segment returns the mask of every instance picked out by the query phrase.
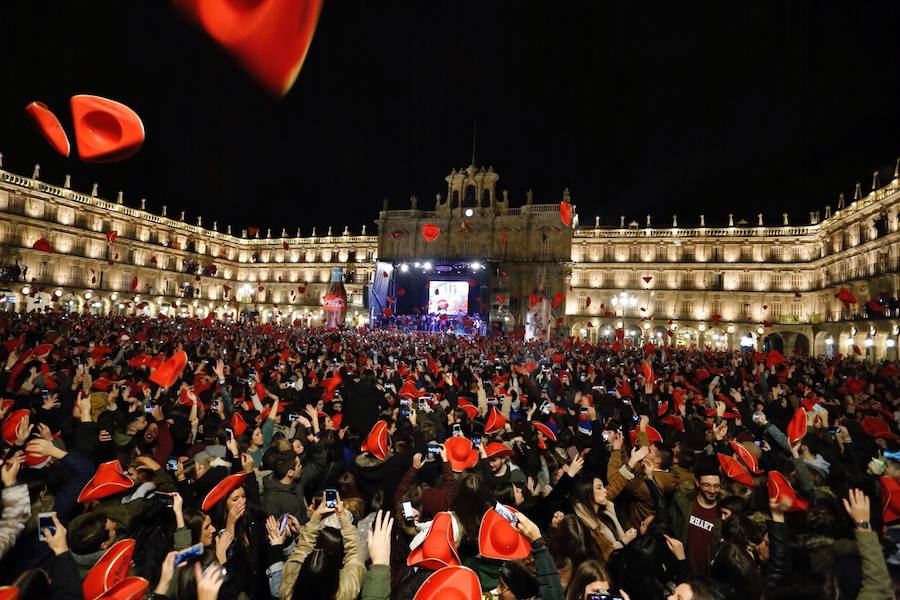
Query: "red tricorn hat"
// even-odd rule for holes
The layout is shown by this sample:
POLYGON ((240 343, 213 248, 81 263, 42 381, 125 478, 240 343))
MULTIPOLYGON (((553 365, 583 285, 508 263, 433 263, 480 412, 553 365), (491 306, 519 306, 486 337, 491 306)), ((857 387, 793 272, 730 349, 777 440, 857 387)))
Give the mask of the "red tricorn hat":
POLYGON ((238 437, 242 436, 248 428, 248 425, 240 413, 234 412, 231 417, 231 428, 235 436, 238 437))
POLYGON ((141 577, 127 577, 110 588, 99 597, 98 600, 137 600, 141 599, 149 586, 149 581, 141 577))
MULTIPOLYGON (((482 519, 479 531, 479 554, 486 558, 505 560, 512 560, 526 558, 531 552, 531 545, 520 532, 513 527, 510 523, 491 507, 485 513, 482 519)), ((512 512, 517 513, 516 509, 505 507, 512 512)))
POLYGON ((140 149, 145 135, 143 123, 137 113, 124 104, 105 98, 89 95, 76 95, 69 100, 74 123, 76 143, 79 156, 85 162, 101 163, 118 161, 130 157, 140 149))
POLYGON ((187 363, 187 354, 183 351, 178 351, 155 370, 149 377, 151 381, 164 388, 171 386, 180 376, 187 363))
POLYGON ((0 600, 17 600, 19 593, 19 589, 15 586, 0 586, 0 600))
POLYGON ((439 512, 434 518, 428 531, 421 544, 412 550, 407 558, 407 565, 432 570, 437 570, 447 566, 453 566, 461 564, 454 539, 453 526, 453 516, 448 512, 439 512))
POLYGON ((729 443, 735 454, 747 468, 752 473, 757 475, 762 474, 763 471, 758 468, 758 463, 756 457, 742 444, 732 440, 729 443))
POLYGON ((808 502, 798 496, 795 491, 785 477, 779 471, 769 471, 768 476, 768 494, 770 502, 784 503, 788 504, 787 510, 793 512, 800 511, 804 511, 808 509, 808 502))
POLYGON ((117 494, 132 488, 134 483, 123 470, 118 460, 112 460, 99 465, 94 475, 81 491, 77 499, 78 504, 100 499, 117 494))
POLYGON ((95 600, 112 588, 126 577, 135 548, 136 541, 132 539, 124 539, 112 545, 89 571, 82 583, 83 593, 85 600, 95 600))
POLYGON ((389 448, 388 429, 388 425, 386 421, 378 421, 374 426, 366 438, 361 445, 361 450, 372 454, 381 461, 386 460, 389 448))
POLYGON ((752 478, 748 471, 734 457, 721 453, 717 453, 717 457, 720 465, 725 475, 731 479, 748 487, 753 487, 754 483, 752 478))
POLYGON ((484 430, 485 434, 489 434, 503 430, 507 422, 507 420, 496 407, 491 407, 491 408, 485 423, 484 430))
POLYGON ((661 402, 657 410, 657 414, 661 417, 667 413, 668 409, 668 405, 669 407, 668 401, 665 401, 661 402))
POLYGON ((514 455, 512 449, 508 446, 499 442, 491 442, 484 448, 488 459, 499 457, 505 457, 514 455))
POLYGON ((482 600, 482 588, 477 574, 472 570, 463 566, 448 566, 437 571, 428 577, 422 584, 414 596, 413 600, 464 600, 482 600))
POLYGON ((681 417, 676 415, 668 415, 662 418, 662 423, 666 424, 678 430, 679 432, 684 433, 685 431, 685 426, 683 421, 681 417))
POLYGON ((112 386, 112 382, 106 377, 100 377, 92 382, 92 388, 102 391, 108 391, 112 386))
POLYGON ((26 106, 25 112, 29 115, 43 137, 54 150, 60 154, 67 157, 69 156, 71 147, 66 133, 56 115, 43 102, 33 101, 26 106))
POLYGON ((20 422, 24 419, 30 417, 30 411, 26 409, 19 409, 10 414, 2 423, 2 437, 5 442, 11 446, 15 445, 16 439, 16 430, 20 422))
POLYGON ((403 384, 397 395, 401 398, 415 399, 420 395, 414 381, 407 379, 403 384))
POLYGON ((54 348, 53 344, 46 343, 35 347, 32 353, 32 356, 39 359, 47 357, 54 348))
MULTIPOLYGON (((649 443, 662 442, 662 437, 658 430, 648 425, 646 433, 649 443)), ((630 440, 632 447, 637 443, 638 430, 633 428, 629 433, 630 440)))
POLYGON ((532 421, 531 423, 535 430, 544 436, 545 440, 538 438, 538 445, 540 449, 546 449, 546 440, 549 440, 555 443, 557 440, 556 434, 544 423, 537 421, 532 421))
POLYGON ((444 444, 448 460, 453 471, 460 472, 472 467, 478 462, 478 453, 474 448, 472 442, 467 438, 458 436, 449 438, 444 444))
POLYGON ((786 429, 787 436, 792 446, 801 442, 807 433, 808 423, 808 417, 804 408, 800 407, 795 412, 786 429))
POLYGON ((432 242, 438 238, 441 235, 441 231, 440 227, 433 223, 429 223, 423 225, 421 229, 421 234, 423 238, 426 242, 432 242))
MULTIPOLYGON (((880 438, 888 440, 899 440, 898 436, 891 431, 888 425, 885 421, 878 417, 870 416, 862 419, 861 424, 862 430, 869 436, 875 438, 880 438)), ((4 439, 5 437, 5 428, 4 430, 4 439)))
POLYGON ((234 490, 238 487, 243 484, 247 474, 243 472, 227 476, 223 479, 211 489, 204 499, 201 507, 203 511, 208 512, 219 502, 224 499, 234 490))

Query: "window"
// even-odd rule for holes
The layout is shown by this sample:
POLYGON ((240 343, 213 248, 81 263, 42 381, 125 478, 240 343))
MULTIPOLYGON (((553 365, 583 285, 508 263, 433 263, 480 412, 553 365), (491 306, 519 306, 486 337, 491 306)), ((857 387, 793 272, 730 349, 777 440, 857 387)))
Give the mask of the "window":
POLYGON ((720 315, 721 317, 722 311, 722 304, 720 300, 716 300, 712 302, 711 313, 713 315, 720 315))
POLYGON ((791 315, 794 319, 798 321, 801 319, 802 311, 802 303, 796 302, 791 304, 791 315))
POLYGON ((740 313, 742 319, 747 320, 752 320, 752 305, 748 302, 742 302, 741 307, 740 313))
POLYGON ((72 265, 69 270, 68 279, 68 283, 71 285, 80 285, 82 281, 82 275, 81 271, 77 265, 72 265))
POLYGON ((47 281, 50 277, 50 266, 48 262, 41 262, 39 268, 39 278, 38 276, 39 281, 47 281))
POLYGON ((132 277, 127 273, 124 272, 121 274, 120 287, 121 290, 125 290, 130 288, 132 277))
POLYGON ((579 298, 579 310, 582 311, 586 311, 588 307, 588 305, 589 297, 586 296, 584 297, 579 298))
POLYGON ((692 316, 694 304, 692 300, 684 299, 686 300, 682 300, 681 312, 682 318, 687 318, 692 316))
POLYGON ((783 247, 774 247, 772 249, 771 260, 774 262, 779 262, 783 261, 783 247))
POLYGON ((783 276, 780 274, 772 274, 770 284, 770 289, 781 289, 783 285, 783 276))
POLYGON ((774 318, 779 318, 782 314, 782 304, 778 302, 774 302, 769 305, 770 315, 774 318))
POLYGON ((751 290, 753 285, 752 281, 752 277, 750 273, 741 273, 740 278, 740 288, 743 290, 751 290))
POLYGON ((803 289, 803 279, 802 275, 796 274, 791 275, 791 289, 798 290, 803 289))

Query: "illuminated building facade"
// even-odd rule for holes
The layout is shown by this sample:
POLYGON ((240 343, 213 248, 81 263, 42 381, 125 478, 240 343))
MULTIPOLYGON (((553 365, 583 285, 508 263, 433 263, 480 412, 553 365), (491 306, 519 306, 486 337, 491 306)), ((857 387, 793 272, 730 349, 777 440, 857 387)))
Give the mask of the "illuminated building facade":
POLYGON ((679 215, 664 226, 623 216, 613 226, 574 222, 572 229, 561 225, 557 202, 536 205, 530 192, 518 208, 497 187, 499 176, 493 170, 471 166, 448 174, 446 196, 437 195, 433 210, 420 210, 414 197, 408 210, 391 210, 386 204, 377 217, 378 235, 342 233, 304 236, 242 230, 238 233, 186 222, 183 212, 176 218, 126 206, 120 193, 114 202, 78 192, 41 181, 0 170, 0 261, 5 310, 36 310, 48 306, 107 313, 237 316, 251 312, 263 318, 317 325, 322 322, 321 303, 334 266, 342 267, 347 277, 348 324, 368 323, 367 286, 375 275, 376 260, 392 262, 450 258, 489 262, 497 268, 484 295, 493 321, 510 333, 522 329, 529 295, 540 287, 546 295, 565 294, 565 304, 557 310, 557 333, 593 340, 611 339, 620 328, 630 340, 721 348, 772 346, 786 352, 856 355, 873 359, 896 358, 900 321, 898 265, 900 258, 900 184, 897 171, 885 186, 876 172, 868 195, 857 188, 853 202, 811 213, 808 224, 791 224, 784 214, 778 224, 766 223, 762 216, 728 215, 727 226, 678 224, 679 215), (440 226, 442 236, 426 244, 418 233, 426 222, 440 226), (858 301, 845 305, 834 296, 844 286, 858 301), (40 238, 48 241, 52 254, 32 248, 40 238), (114 230, 118 237, 109 245, 106 234, 114 230))

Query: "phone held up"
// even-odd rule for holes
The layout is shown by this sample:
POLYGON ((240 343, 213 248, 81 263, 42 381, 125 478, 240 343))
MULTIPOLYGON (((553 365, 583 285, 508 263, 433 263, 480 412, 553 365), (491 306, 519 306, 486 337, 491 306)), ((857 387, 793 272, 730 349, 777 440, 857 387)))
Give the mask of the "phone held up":
POLYGON ((324 494, 325 502, 327 508, 333 509, 337 507, 337 489, 326 489, 324 494))

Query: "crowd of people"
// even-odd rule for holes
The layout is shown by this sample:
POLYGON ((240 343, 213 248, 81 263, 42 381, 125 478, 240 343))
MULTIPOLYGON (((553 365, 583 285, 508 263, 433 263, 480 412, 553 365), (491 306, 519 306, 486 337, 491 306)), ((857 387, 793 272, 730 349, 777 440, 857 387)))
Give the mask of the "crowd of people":
POLYGON ((894 598, 900 536, 900 369, 895 362, 784 356, 774 351, 718 352, 704 349, 589 343, 571 338, 540 344, 505 338, 393 331, 313 329, 249 322, 81 315, 46 312, 1 316, 2 512, 0 539, 0 599, 38 600, 276 598, 283 600, 452 600, 506 600, 717 599, 894 598))

